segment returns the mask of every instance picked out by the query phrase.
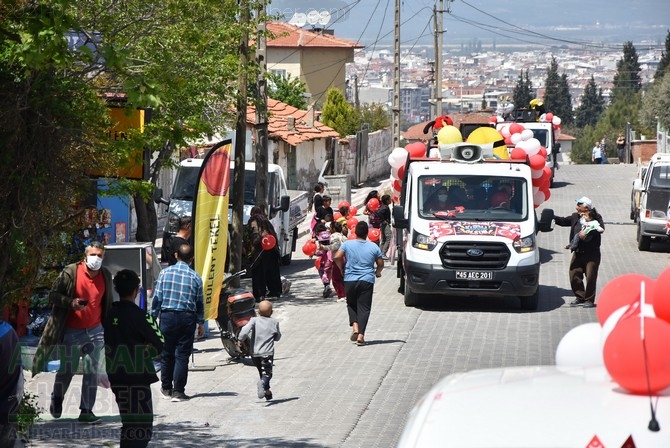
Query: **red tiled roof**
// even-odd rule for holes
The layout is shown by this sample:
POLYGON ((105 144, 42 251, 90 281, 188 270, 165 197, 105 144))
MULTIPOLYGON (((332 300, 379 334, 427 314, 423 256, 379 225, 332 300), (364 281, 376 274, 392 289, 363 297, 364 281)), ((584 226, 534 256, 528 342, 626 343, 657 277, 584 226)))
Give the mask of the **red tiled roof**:
MULTIPOLYGON (((460 114, 449 114, 448 116, 452 118, 454 126, 458 128, 461 123, 478 123, 487 124, 493 114, 484 112, 476 112, 478 113, 460 114)), ((429 120, 424 122, 411 126, 407 131, 403 133, 403 137, 407 140, 419 140, 433 137, 429 130, 429 134, 424 134, 423 130, 427 123, 433 120, 429 120)))
POLYGON ((292 48, 301 47, 322 48, 326 47, 331 48, 364 48, 364 46, 356 42, 346 39, 341 38, 328 34, 323 34, 306 30, 285 22, 267 22, 267 30, 274 34, 276 37, 272 39, 268 38, 267 43, 267 47, 287 47, 292 48))
MULTIPOLYGON (((308 111, 298 109, 285 103, 272 99, 268 99, 268 137, 285 141, 291 145, 296 146, 302 142, 331 137, 339 138, 339 134, 335 130, 314 119, 313 126, 308 125, 308 111), (293 129, 289 129, 289 117, 294 117, 294 122, 293 129)), ((256 109, 253 105, 247 107, 247 123, 252 124, 256 124, 256 109)))

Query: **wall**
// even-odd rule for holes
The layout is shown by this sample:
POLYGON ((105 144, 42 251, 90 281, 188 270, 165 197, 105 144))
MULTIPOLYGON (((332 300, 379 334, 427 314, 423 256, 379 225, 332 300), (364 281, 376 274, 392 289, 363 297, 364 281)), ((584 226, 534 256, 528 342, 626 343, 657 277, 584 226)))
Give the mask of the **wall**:
POLYGON ((631 143, 631 149, 633 157, 634 162, 639 162, 644 163, 648 162, 651 158, 657 151, 657 144, 656 140, 632 140, 631 143))
MULTIPOLYGON (((392 129, 387 128, 381 130, 369 133, 368 138, 368 150, 367 179, 360 179, 364 181, 390 176, 390 169, 387 158, 393 148, 392 129)), ((336 146, 335 151, 333 174, 350 174, 355 172, 356 148, 356 136, 348 136, 347 139, 342 141, 336 146)))

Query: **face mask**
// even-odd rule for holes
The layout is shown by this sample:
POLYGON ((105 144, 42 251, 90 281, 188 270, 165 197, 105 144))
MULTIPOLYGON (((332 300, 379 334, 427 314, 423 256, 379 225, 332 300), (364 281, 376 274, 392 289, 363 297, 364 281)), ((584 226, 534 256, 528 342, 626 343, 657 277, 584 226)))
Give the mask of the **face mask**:
POLYGON ((96 271, 100 269, 102 264, 102 258, 101 258, 96 255, 88 255, 86 258, 86 266, 90 269, 94 271, 96 271))
POLYGON ((439 200, 444 201, 446 201, 448 196, 446 195, 438 195, 439 200))

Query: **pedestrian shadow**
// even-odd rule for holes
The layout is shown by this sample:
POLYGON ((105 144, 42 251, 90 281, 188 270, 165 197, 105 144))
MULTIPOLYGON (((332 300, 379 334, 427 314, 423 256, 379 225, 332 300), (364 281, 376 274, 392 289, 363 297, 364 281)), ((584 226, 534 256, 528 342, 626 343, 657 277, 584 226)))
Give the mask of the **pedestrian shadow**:
POLYGON ((235 392, 212 392, 210 393, 199 393, 193 394, 191 395, 191 399, 195 398, 214 397, 235 397, 239 396, 239 393, 235 392))
POLYGON ((287 397, 289 398, 278 399, 274 399, 266 402, 266 407, 270 407, 271 406, 288 402, 297 400, 300 398, 298 397, 287 397))
POLYGON ((393 339, 387 340, 380 340, 374 339, 376 340, 366 340, 365 342, 365 346, 378 345, 389 344, 400 343, 404 344, 407 342, 404 340, 393 339))

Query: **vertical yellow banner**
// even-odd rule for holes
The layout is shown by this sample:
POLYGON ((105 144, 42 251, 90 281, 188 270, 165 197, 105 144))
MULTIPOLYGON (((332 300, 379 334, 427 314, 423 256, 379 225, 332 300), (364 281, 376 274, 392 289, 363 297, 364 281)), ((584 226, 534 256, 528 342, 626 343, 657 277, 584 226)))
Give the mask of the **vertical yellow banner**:
POLYGON ((230 182, 230 158, 232 147, 232 140, 226 140, 215 145, 206 156, 201 167, 196 195, 194 200, 192 221, 194 225, 195 270, 202 276, 204 291, 204 311, 206 320, 217 318, 219 297, 224 276, 228 239, 228 210, 230 182))

